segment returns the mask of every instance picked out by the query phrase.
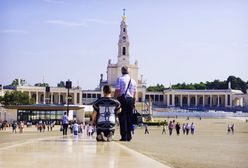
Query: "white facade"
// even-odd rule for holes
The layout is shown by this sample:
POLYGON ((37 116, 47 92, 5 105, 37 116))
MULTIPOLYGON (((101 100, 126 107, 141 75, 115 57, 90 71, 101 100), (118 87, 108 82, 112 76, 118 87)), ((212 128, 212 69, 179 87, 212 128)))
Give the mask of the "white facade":
POLYGON ((82 93, 82 100, 83 104, 90 104, 95 101, 102 96, 101 90, 83 90, 82 93))
MULTIPOLYGON (((26 93, 30 96, 29 97, 34 99, 36 104, 67 104, 68 91, 66 88, 58 87, 50 87, 50 92, 46 92, 46 87, 27 86, 17 86, 16 90, 21 92, 26 93)), ((69 91, 69 104, 77 105, 81 105, 82 103, 82 93, 81 88, 77 87, 78 88, 71 88, 69 91)))
POLYGON ((160 103, 168 107, 200 107, 198 106, 205 107, 243 107, 248 106, 247 102, 248 96, 247 94, 243 94, 240 90, 234 90, 230 89, 222 90, 181 90, 168 89, 163 92, 146 92, 146 96, 145 98, 147 102, 150 99, 154 102, 160 103))

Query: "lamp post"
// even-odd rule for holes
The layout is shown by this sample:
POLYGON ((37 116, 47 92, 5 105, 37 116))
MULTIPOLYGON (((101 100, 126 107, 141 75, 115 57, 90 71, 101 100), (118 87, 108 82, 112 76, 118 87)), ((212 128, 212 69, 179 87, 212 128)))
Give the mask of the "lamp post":
POLYGON ((67 100, 67 117, 69 114, 69 89, 72 88, 72 83, 68 78, 68 81, 66 81, 66 88, 68 89, 67 100))

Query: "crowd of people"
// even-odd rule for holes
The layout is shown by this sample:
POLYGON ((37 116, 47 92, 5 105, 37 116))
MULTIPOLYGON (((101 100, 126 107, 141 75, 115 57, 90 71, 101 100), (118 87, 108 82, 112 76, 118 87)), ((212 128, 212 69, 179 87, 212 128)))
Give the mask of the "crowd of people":
MULTIPOLYGON (((70 134, 72 134, 76 136, 80 134, 82 135, 84 134, 91 138, 92 138, 95 132, 96 132, 96 128, 93 124, 89 123, 84 124, 83 122, 77 122, 76 120, 74 121, 69 121, 68 127, 70 131, 70 134)), ((62 131, 64 136, 68 135, 67 131, 66 130, 65 131, 63 126, 62 125, 60 131, 62 131)))
POLYGON ((17 133, 18 132, 17 129, 19 129, 19 133, 23 133, 24 128, 24 124, 25 125, 23 121, 18 122, 16 121, 12 121, 14 122, 10 123, 5 120, 6 121, 0 121, 0 131, 6 131, 7 128, 10 127, 8 128, 12 127, 12 131, 13 133, 17 133))
MULTIPOLYGON (((163 124, 162 127, 162 134, 166 134, 166 130, 167 126, 168 128, 168 132, 170 136, 173 134, 173 130, 177 131, 176 132, 176 135, 180 135, 180 131, 182 130, 183 135, 190 135, 188 134, 194 135, 195 133, 195 129, 196 127, 194 123, 192 122, 191 124, 187 123, 183 123, 182 127, 179 122, 177 122, 174 120, 169 122, 168 126, 166 124, 163 124)), ((144 134, 149 134, 148 125, 146 124, 144 124, 144 128, 145 130, 144 134)))
POLYGON ((7 127, 10 127, 10 125, 6 120, 2 121, 0 119, 0 131, 5 131, 7 127))
POLYGON ((52 131, 55 124, 53 121, 44 121, 40 120, 36 125, 37 131, 41 132, 45 132, 46 128, 47 130, 48 131, 52 131))

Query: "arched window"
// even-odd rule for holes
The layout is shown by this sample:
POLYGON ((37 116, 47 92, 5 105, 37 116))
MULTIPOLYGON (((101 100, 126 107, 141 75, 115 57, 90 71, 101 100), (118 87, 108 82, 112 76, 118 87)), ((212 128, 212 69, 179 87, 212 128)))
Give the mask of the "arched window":
POLYGON ((124 46, 122 49, 122 55, 126 55, 126 48, 124 46))
POLYGON ((125 30, 127 29, 123 28, 123 32, 127 31, 125 30))

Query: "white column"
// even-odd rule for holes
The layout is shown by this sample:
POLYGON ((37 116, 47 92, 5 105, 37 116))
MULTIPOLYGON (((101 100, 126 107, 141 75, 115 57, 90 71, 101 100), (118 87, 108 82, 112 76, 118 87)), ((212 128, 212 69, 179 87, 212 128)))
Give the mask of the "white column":
POLYGON ((61 104, 60 93, 59 91, 59 93, 58 104, 61 104))
POLYGON ((77 104, 77 92, 74 92, 74 104, 77 104))
POLYGON ((175 94, 173 92, 172 97, 172 106, 175 106, 175 94))
POLYGON ((196 94, 195 96, 195 106, 197 106, 198 105, 197 96, 196 94))
POLYGON ((182 95, 180 95, 180 106, 182 107, 183 106, 182 99, 182 95))
POLYGON ((36 104, 38 104, 39 103, 38 98, 39 100, 38 92, 36 92, 36 104))
POLYGON ((210 107, 212 107, 212 95, 210 95, 210 107))
POLYGON ((31 100, 31 92, 29 90, 29 97, 31 100))
POLYGON ((167 106, 170 106, 170 94, 167 94, 167 106))
POLYGON ((190 105, 190 96, 188 94, 188 96, 187 103, 189 107, 190 105))
POLYGON ((218 103, 220 103, 219 99, 219 95, 217 95, 217 106, 218 108, 220 104, 218 103))
POLYGON ((43 104, 46 104, 46 92, 44 92, 43 95, 44 95, 43 98, 43 104))
POLYGON ((203 104, 202 104, 204 108, 205 104, 205 98, 203 94, 203 104))
POLYGON ((233 107, 233 103, 232 98, 233 97, 231 93, 230 96, 230 107, 233 107))
POLYGON ((53 104, 53 92, 51 92, 50 99, 50 104, 53 104))
MULTIPOLYGON (((82 105, 82 92, 80 90, 79 97, 79 104, 82 105)), ((145 97, 143 97, 143 100, 145 100, 145 97)), ((144 93, 144 95, 145 95, 145 94, 144 93)))
POLYGON ((227 94, 225 94, 225 107, 227 107, 227 104, 228 98, 227 94))

